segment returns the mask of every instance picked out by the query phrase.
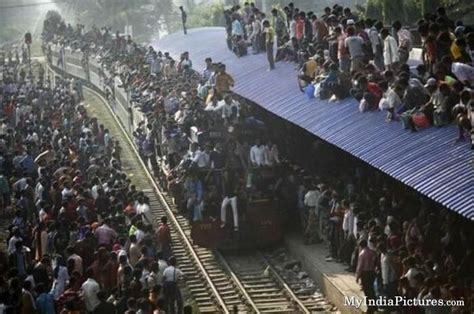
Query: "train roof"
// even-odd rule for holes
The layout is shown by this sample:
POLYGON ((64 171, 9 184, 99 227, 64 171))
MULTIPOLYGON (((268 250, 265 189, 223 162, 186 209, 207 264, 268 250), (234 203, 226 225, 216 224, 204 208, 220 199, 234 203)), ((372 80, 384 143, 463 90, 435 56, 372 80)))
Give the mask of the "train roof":
POLYGON ((265 54, 251 55, 239 58, 227 49, 225 29, 220 27, 190 29, 187 36, 179 32, 171 34, 152 44, 156 50, 169 51, 171 55, 178 57, 184 51, 189 51, 195 69, 199 71, 203 70, 205 57, 227 64, 227 71, 235 78, 234 92, 254 102, 273 113, 303 128, 322 139, 338 147, 456 212, 474 221, 474 154, 466 141, 456 142, 457 134, 457 126, 432 127, 414 133, 403 129, 400 123, 385 123, 385 113, 379 112, 359 113, 357 101, 351 98, 334 104, 323 100, 308 99, 298 88, 294 63, 278 62, 274 71, 267 71, 268 65, 265 54))

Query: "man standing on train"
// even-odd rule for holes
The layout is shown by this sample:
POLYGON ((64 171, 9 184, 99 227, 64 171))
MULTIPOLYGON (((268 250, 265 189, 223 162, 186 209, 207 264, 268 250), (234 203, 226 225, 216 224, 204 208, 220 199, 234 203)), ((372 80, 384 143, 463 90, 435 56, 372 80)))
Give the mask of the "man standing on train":
POLYGON ((265 44, 267 55, 267 59, 269 63, 269 70, 273 70, 275 68, 274 63, 274 56, 273 49, 275 33, 268 20, 267 20, 263 22, 264 31, 265 35, 265 44))

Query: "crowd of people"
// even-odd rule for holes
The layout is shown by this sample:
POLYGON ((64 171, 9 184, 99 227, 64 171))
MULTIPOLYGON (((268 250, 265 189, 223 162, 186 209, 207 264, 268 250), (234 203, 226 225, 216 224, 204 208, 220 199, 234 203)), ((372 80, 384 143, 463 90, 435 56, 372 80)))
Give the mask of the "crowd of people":
POLYGON ((468 140, 474 150, 474 135, 471 131, 474 125, 474 105, 472 88, 474 83, 474 30, 460 21, 451 20, 442 6, 434 13, 426 13, 414 26, 421 39, 421 59, 410 63, 409 58, 415 44, 414 34, 399 21, 394 21, 388 28, 380 20, 360 18, 349 9, 338 5, 326 8, 321 16, 300 10, 291 3, 281 11, 274 8, 268 16, 253 4, 246 2, 243 6, 237 5, 225 11, 228 46, 239 56, 247 54, 247 46, 251 46, 254 54, 266 50, 270 69, 274 69, 274 41, 276 41, 276 60, 298 63, 300 88, 311 98, 338 100, 351 96, 358 100, 360 112, 379 110, 387 112, 386 121, 400 121, 405 129, 415 131, 432 126, 441 127, 455 122, 459 129, 457 141, 468 140), (417 65, 415 70, 409 65, 417 65))
MULTIPOLYGON (((173 256, 170 229, 164 216, 156 226, 147 196, 136 188, 122 169, 120 142, 114 139, 107 128, 87 112, 80 84, 72 80, 56 77, 53 84, 49 74, 46 78, 43 64, 28 73, 28 59, 10 59, 2 63, 2 79, 0 91, 1 116, 0 139, 0 171, 2 220, 11 215, 5 251, 1 252, 0 267, 0 313, 39 313, 43 314, 68 313, 188 313, 193 309, 188 305, 184 306, 179 286, 185 275, 177 266, 177 259, 173 256)), ((44 25, 44 40, 48 44, 59 39, 65 43, 102 44, 110 48, 108 56, 121 52, 119 41, 105 36, 90 42, 83 38, 80 29, 74 31, 54 15, 48 15, 44 25)))
MULTIPOLYGON (((305 244, 326 243, 329 249, 328 261, 344 262, 355 275, 368 297, 401 295, 410 298, 465 300, 465 306, 448 310, 471 313, 474 305, 474 260, 472 223, 446 210, 368 167, 352 161, 328 173, 324 167, 311 167, 311 162, 324 151, 321 144, 304 153, 307 162, 297 165, 293 157, 279 152, 298 145, 288 137, 293 131, 278 127, 280 122, 231 92, 235 82, 223 64, 207 58, 203 73, 194 72, 189 53, 183 52, 178 60, 151 47, 144 48, 107 28, 93 28, 89 31, 68 25, 55 15, 49 15, 44 26, 45 50, 51 60, 51 46, 79 50, 100 63, 105 88, 113 100, 116 87, 127 89, 130 95, 131 105, 141 110, 146 118, 132 133, 141 157, 157 175, 164 173, 163 180, 179 208, 194 222, 210 216, 220 219, 221 227, 239 232, 245 204, 250 198, 264 195, 278 199, 299 229, 303 229, 305 244), (271 181, 265 178, 268 171, 275 173, 271 181)), ((120 145, 100 122, 88 115, 82 102, 81 84, 61 79, 54 87, 44 74, 28 78, 22 64, 12 61, 5 64, 1 101, 3 111, 0 158, 3 210, 13 209, 15 214, 9 229, 8 250, 2 261, 1 302, 8 312, 73 313, 82 310, 98 313, 111 310, 120 313, 183 312, 183 302, 176 284, 183 279, 173 256, 169 229, 165 216, 156 232, 152 227, 153 217, 147 197, 135 188, 121 168, 120 145)), ((373 63, 372 75, 358 77, 370 87, 375 76, 390 77, 398 84, 401 74, 394 69, 380 73, 373 63)), ((306 71, 312 65, 297 50, 293 55, 306 71)), ((334 89, 367 97, 366 92, 348 85, 346 89, 334 89)), ((341 70, 335 61, 326 66, 339 77, 341 70)), ((422 308, 402 308, 402 313, 421 312, 422 308)), ((462 91, 460 97, 467 105, 472 96, 462 91)), ((278 43, 281 29, 275 26, 275 38, 278 43)), ((266 38, 259 49, 269 45, 266 38)))
MULTIPOLYGON (((267 52, 270 69, 274 69, 273 40, 277 43, 276 60, 298 63, 301 90, 311 98, 341 100, 351 96, 359 100, 359 111, 387 110, 387 121, 401 121, 405 129, 416 131, 432 125, 440 127, 454 122, 459 128, 458 141, 468 136, 474 150, 474 136, 471 130, 474 125, 474 33, 472 28, 449 18, 444 8, 440 8, 434 13, 427 14, 417 22, 417 31, 421 37, 422 59, 414 70, 408 65, 409 57, 414 45, 414 35, 397 20, 388 28, 379 21, 360 18, 349 9, 338 5, 326 8, 321 16, 301 11, 291 3, 280 11, 274 8, 268 17, 251 2, 225 11, 228 47, 239 56, 246 54, 246 46, 251 46, 253 53, 267 52)), ((440 214, 433 204, 407 197, 412 193, 405 190, 396 192, 394 186, 370 170, 363 173, 356 171, 354 176, 328 174, 317 168, 312 175, 291 173, 287 176, 299 209, 305 242, 309 244, 324 241, 329 249, 328 261, 336 260, 347 265, 349 271, 353 271, 367 296, 373 300, 377 295, 392 298, 396 295, 422 299, 465 300, 465 307, 444 308, 448 311, 472 313, 474 291, 472 246, 473 234, 470 230, 471 223, 442 210, 440 214)), ((422 307, 407 309, 397 309, 407 313, 422 312, 422 307)), ((424 308, 429 314, 435 308, 424 308)), ((376 309, 369 306, 369 313, 376 309)))

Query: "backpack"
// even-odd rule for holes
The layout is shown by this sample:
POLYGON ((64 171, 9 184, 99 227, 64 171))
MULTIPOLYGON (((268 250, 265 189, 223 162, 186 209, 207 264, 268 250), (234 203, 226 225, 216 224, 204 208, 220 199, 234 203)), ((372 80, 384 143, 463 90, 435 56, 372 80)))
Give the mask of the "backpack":
POLYGON ((423 129, 429 127, 430 123, 425 114, 421 112, 418 112, 411 115, 414 124, 417 130, 423 129))

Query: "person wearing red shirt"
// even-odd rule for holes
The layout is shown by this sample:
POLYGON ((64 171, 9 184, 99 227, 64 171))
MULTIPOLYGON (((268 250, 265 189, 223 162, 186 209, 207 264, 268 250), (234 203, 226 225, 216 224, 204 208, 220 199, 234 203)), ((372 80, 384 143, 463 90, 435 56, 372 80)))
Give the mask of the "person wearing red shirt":
POLYGON ((295 36, 299 43, 300 41, 300 44, 302 40, 304 35, 304 21, 299 15, 296 20, 296 29, 295 36))
POLYGON ((363 76, 358 79, 358 88, 362 97, 361 102, 361 111, 366 111, 373 110, 377 109, 380 101, 383 96, 383 91, 377 83, 370 81, 368 81, 366 77, 363 76))
POLYGON ((65 307, 65 303, 68 302, 72 305, 72 310, 79 311, 84 309, 84 304, 81 298, 80 293, 80 287, 82 283, 78 278, 73 276, 69 279, 68 288, 63 293, 57 301, 56 306, 59 311, 65 307))
POLYGON ((168 217, 164 216, 161 219, 161 223, 158 229, 157 234, 157 240, 159 248, 162 251, 164 259, 167 260, 171 255, 171 237, 169 225, 167 223, 167 218, 168 217))

